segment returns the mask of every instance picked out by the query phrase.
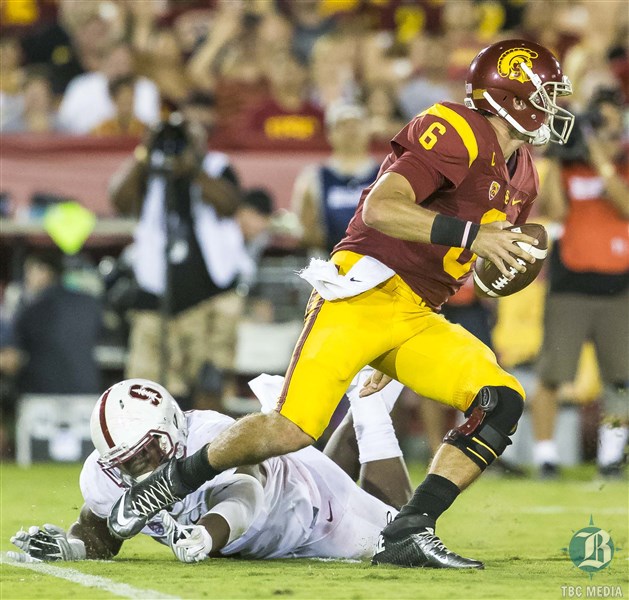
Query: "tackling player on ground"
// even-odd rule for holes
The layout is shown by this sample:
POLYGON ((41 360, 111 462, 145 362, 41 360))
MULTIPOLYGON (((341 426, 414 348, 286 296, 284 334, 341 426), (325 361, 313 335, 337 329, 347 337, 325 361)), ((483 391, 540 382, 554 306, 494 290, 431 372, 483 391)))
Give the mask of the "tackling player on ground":
MULTIPOLYGON (((358 437, 362 477, 379 496, 367 493, 327 456, 311 447, 290 455, 269 459, 261 464, 224 472, 175 504, 168 512, 162 511, 148 522, 142 532, 171 548, 181 562, 198 562, 210 556, 229 556, 237 554, 243 558, 322 557, 361 559, 370 556, 380 531, 410 496, 410 482, 388 414, 401 390, 400 383, 369 400, 379 417, 376 421, 354 414, 358 437)), ((133 483, 141 481, 169 457, 193 453, 213 440, 234 422, 231 418, 211 410, 182 413, 172 396, 159 383, 133 378, 114 385, 101 396, 94 409, 91 422, 92 439, 96 449, 85 462, 80 477, 80 486, 85 502, 78 519, 66 532, 55 525, 33 526, 16 534, 11 540, 22 552, 9 554, 10 558, 21 562, 110 558, 119 552, 122 542, 108 531, 106 520, 112 506, 133 483)), ((283 382, 282 378, 262 375, 250 383, 263 405, 272 406, 283 382)), ((361 377, 350 394, 350 402, 356 402, 361 377)))
POLYGON ((527 268, 517 260, 533 263, 534 258, 515 243, 535 244, 534 238, 505 228, 526 221, 539 186, 528 144, 565 143, 575 117, 557 105, 557 98, 571 93, 571 85, 554 56, 541 45, 519 39, 499 42, 481 51, 471 64, 466 83, 466 104, 438 103, 413 119, 392 141, 392 151, 384 161, 375 183, 366 189, 344 239, 334 248, 329 270, 318 264, 306 274, 316 289, 308 305, 304 330, 297 344, 274 413, 244 417, 200 451, 184 459, 174 459, 125 493, 114 507, 108 521, 111 534, 125 539, 138 533, 150 516, 229 468, 249 464, 306 447, 321 435, 347 385, 366 363, 387 376, 395 378, 418 393, 465 412, 466 423, 448 433, 432 463, 429 474, 394 521, 383 530, 373 562, 448 568, 482 568, 482 562, 465 558, 447 549, 435 533, 436 520, 508 445, 523 410, 524 390, 515 378, 500 368, 492 351, 462 328, 446 321, 437 311, 469 276, 477 255, 493 262, 508 279, 527 268))

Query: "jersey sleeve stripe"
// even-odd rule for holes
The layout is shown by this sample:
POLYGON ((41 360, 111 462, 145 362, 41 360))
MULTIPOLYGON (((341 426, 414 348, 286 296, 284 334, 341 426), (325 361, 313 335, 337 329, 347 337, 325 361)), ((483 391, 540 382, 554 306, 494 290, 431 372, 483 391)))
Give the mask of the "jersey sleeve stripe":
POLYGON ((468 166, 471 166, 478 156, 478 144, 474 133, 470 125, 463 117, 453 110, 441 104, 435 104, 421 113, 421 115, 430 115, 438 117, 444 120, 451 125, 460 137, 468 153, 468 166))

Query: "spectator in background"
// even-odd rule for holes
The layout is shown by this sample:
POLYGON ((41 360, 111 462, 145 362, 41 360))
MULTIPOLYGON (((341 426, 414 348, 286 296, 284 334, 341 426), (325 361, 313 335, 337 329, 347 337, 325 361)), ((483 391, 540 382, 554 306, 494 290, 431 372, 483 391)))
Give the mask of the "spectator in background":
POLYGON ((243 5, 229 2, 222 4, 209 34, 188 62, 187 69, 191 81, 195 89, 215 95, 219 131, 217 135, 229 144, 231 130, 240 115, 267 94, 266 73, 267 57, 277 52, 290 50, 293 31, 288 21, 274 14, 261 15, 245 11, 243 5))
POLYGON ((273 149, 314 150, 327 148, 323 129, 323 112, 308 100, 308 77, 306 69, 291 52, 279 51, 269 58, 266 70, 269 87, 268 94, 249 107, 241 116, 238 130, 233 131, 233 136, 245 147, 264 149, 273 149))
MULTIPOLYGON (((481 19, 480 7, 472 0, 459 0, 455 2, 444 2, 442 17, 444 47, 451 49, 443 66, 450 82, 454 85, 458 82, 465 79, 469 65, 475 56, 478 48, 484 46, 486 41, 479 35, 479 27, 481 19)), ((570 72, 567 68, 565 72, 570 72)))
POLYGON ((252 188, 243 193, 242 201, 236 213, 235 217, 242 232, 245 241, 248 245, 253 243, 259 245, 261 236, 265 237, 269 230, 271 223, 271 217, 274 211, 274 206, 273 199, 267 190, 260 188, 252 188))
POLYGON ((296 179, 292 199, 293 210, 298 216, 303 229, 302 244, 307 248, 327 255, 345 234, 346 228, 356 209, 363 189, 375 181, 380 165, 369 155, 370 132, 364 125, 367 113, 364 107, 356 104, 337 103, 330 106, 326 112, 325 121, 328 140, 332 148, 332 153, 324 163, 306 167, 296 179))
POLYGON ((207 139, 200 124, 180 122, 176 113, 152 132, 146 146, 140 146, 132 157, 112 179, 111 198, 119 213, 140 217, 135 234, 133 268, 139 289, 134 308, 130 314, 130 353, 127 365, 126 377, 146 377, 164 382, 185 406, 218 408, 225 389, 225 380, 233 366, 236 338, 236 325, 241 315, 244 300, 234 291, 240 274, 251 265, 235 215, 240 201, 235 175, 225 154, 207 151, 207 139), (166 154, 170 168, 162 161, 166 154))
POLYGON ((393 86, 389 83, 383 82, 374 82, 367 87, 366 94, 366 105, 368 110, 367 125, 369 129, 374 143, 379 151, 389 152, 391 139, 397 134, 404 125, 406 121, 402 118, 393 86))
MULTIPOLYGON (((134 75, 134 62, 131 49, 126 42, 118 41, 109 46, 104 56, 99 70, 81 75, 74 79, 67 88, 59 109, 59 120, 61 128, 68 133, 79 134, 86 134, 104 121, 114 117, 116 107, 110 96, 109 83, 117 78, 134 75)), ((147 125, 157 122, 160 114, 160 100, 158 88, 153 82, 143 77, 135 78, 133 104, 135 117, 147 125)))
POLYGON ((115 107, 115 115, 110 119, 105 120, 93 129, 91 133, 97 136, 109 136, 124 135, 140 137, 144 132, 146 127, 140 120, 135 117, 134 112, 135 78, 133 75, 127 75, 110 80, 108 84, 109 95, 115 107))
POLYGON ((84 73, 100 69, 103 53, 116 34, 112 10, 107 14, 103 9, 104 2, 90 1, 61 0, 59 7, 59 18, 58 22, 41 30, 37 29, 22 39, 22 48, 25 64, 47 64, 51 71, 51 84, 55 95, 62 95, 69 83, 76 77, 84 73))
POLYGON ((15 379, 20 367, 20 353, 16 350, 13 336, 12 323, 4 315, 4 304, 0 308, 0 440, 0 459, 4 460, 13 454, 13 431, 15 416, 15 408, 18 396, 15 379))
POLYGON ((24 72, 21 66, 21 58, 22 56, 18 39, 11 36, 4 36, 0 38, 0 127, 3 127, 6 122, 19 116, 22 109, 22 104, 21 92, 24 80, 24 72))
POLYGON ((101 328, 101 305, 93 296, 68 290, 62 285, 61 278, 63 270, 60 251, 41 251, 28 255, 24 265, 24 294, 21 306, 16 313, 13 324, 13 350, 4 349, 4 373, 17 376, 18 388, 21 393, 46 394, 97 394, 101 388, 100 373, 94 356, 94 352, 101 328), (7 356, 7 352, 12 352, 13 356, 7 356))
POLYGON ((623 45, 617 45, 610 48, 607 54, 610 69, 617 82, 617 84, 622 93, 624 106, 629 105, 629 54, 627 44, 623 45))
POLYGON ((186 121, 200 124, 203 128, 210 141, 215 131, 218 117, 216 107, 216 100, 213 94, 208 92, 196 91, 190 94, 180 106, 180 109, 186 121))
POLYGON ((242 233, 248 255, 251 260, 249 268, 244 270, 239 276, 239 291, 244 284, 244 290, 248 292, 256 282, 258 264, 271 241, 272 218, 274 211, 274 200, 268 191, 262 188, 253 188, 243 192, 241 203, 235 215, 235 219, 242 233))
POLYGON ((599 87, 615 85, 608 61, 608 51, 615 46, 627 46, 627 29, 629 25, 629 16, 625 2, 611 2, 606 5, 606 10, 601 10, 601 3, 594 0, 582 0, 576 3, 558 3, 557 16, 557 24, 562 40, 568 39, 570 43, 563 42, 564 59, 566 69, 570 68, 571 78, 576 94, 573 100, 580 110, 584 110, 595 89, 599 87))
POLYGON ((145 50, 137 53, 137 72, 155 83, 163 100, 173 107, 183 100, 191 90, 191 81, 187 75, 185 62, 175 34, 170 27, 159 25, 154 28, 148 38, 145 50))
POLYGON ((343 30, 339 30, 323 36, 316 41, 311 54, 310 65, 310 77, 313 87, 311 97, 314 102, 324 109, 335 102, 346 101, 355 98, 358 94, 358 69, 360 50, 360 37, 343 30))
POLYGON ((398 95, 400 109, 405 120, 409 120, 427 108, 445 99, 454 101, 454 95, 446 82, 444 65, 448 63, 448 48, 440 37, 429 35, 415 37, 410 43, 409 56, 413 70, 413 75, 402 85, 398 95))
POLYGON ((294 31, 293 44, 293 50, 298 59, 304 63, 310 60, 313 48, 318 39, 324 35, 330 33, 334 27, 334 17, 323 13, 321 0, 301 0, 297 2, 282 2, 280 6, 291 22, 294 31))
POLYGON ((3 133, 23 132, 36 133, 49 133, 57 130, 58 128, 54 97, 46 68, 31 67, 27 72, 21 94, 22 105, 20 113, 5 122, 1 129, 3 133))
POLYGON ((545 310, 544 339, 539 362, 539 385, 531 403, 535 436, 534 458, 542 476, 557 476, 560 456, 553 440, 556 419, 558 387, 574 379, 583 342, 591 340, 594 344, 605 388, 601 411, 603 416, 599 429, 598 466, 603 475, 618 475, 622 467, 624 450, 628 438, 629 414, 629 220, 629 172, 626 149, 622 146, 622 102, 616 90, 600 90, 594 98, 587 113, 573 133, 567 146, 553 152, 554 161, 547 175, 543 194, 550 217, 564 223, 564 231, 551 253, 549 290, 545 310))

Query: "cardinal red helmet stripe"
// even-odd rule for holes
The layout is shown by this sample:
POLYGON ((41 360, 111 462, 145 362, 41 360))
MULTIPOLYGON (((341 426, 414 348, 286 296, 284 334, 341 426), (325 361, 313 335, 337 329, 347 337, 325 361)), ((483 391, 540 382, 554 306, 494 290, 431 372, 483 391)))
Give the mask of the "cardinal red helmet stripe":
POLYGON ((113 448, 115 445, 110 433, 108 427, 106 419, 106 411, 105 411, 107 399, 111 390, 111 388, 103 394, 101 402, 99 414, 100 422, 100 427, 106 442, 110 448, 113 448))

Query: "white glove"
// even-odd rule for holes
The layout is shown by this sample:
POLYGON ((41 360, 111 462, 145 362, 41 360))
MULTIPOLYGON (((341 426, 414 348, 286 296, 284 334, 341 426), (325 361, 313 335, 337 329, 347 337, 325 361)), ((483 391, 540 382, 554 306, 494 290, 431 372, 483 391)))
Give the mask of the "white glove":
POLYGON ((186 563, 200 562, 208 557, 212 549, 212 539, 208 531, 203 526, 197 525, 180 525, 167 511, 161 511, 159 515, 165 528, 165 535, 169 546, 179 561, 186 563))
POLYGON ((28 531, 21 530, 11 537, 10 541, 23 552, 8 552, 7 556, 14 561, 28 563, 34 562, 64 561, 71 561, 82 560, 86 558, 85 544, 82 540, 75 538, 68 539, 66 533, 62 528, 49 524, 45 524, 42 529, 36 526, 29 527, 28 531))

